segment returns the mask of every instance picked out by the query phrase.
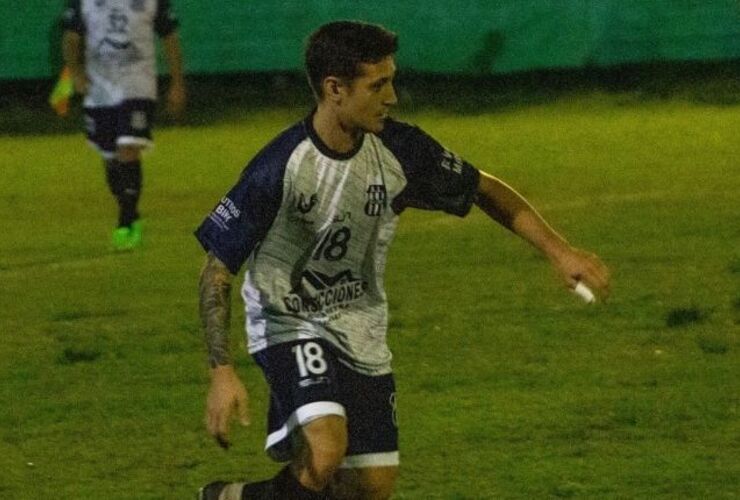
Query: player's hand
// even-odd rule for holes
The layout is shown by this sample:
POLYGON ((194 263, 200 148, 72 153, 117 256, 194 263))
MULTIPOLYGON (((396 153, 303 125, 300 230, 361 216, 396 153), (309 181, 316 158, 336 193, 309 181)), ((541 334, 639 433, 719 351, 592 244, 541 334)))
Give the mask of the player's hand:
POLYGON ((606 265, 595 254, 572 247, 568 247, 565 251, 561 253, 556 257, 552 259, 554 265, 569 288, 574 289, 577 284, 581 282, 594 292, 601 300, 605 300, 609 294, 610 273, 606 265))
POLYGON ((232 417, 236 417, 242 426, 247 426, 251 423, 248 408, 248 395, 246 389, 231 365, 217 366, 211 370, 211 385, 207 398, 206 421, 207 430, 216 440, 220 446, 226 449, 231 445, 228 439, 229 425, 232 417))
POLYGON ((177 119, 181 119, 184 113, 187 96, 185 84, 173 81, 170 85, 167 95, 167 112, 173 117, 177 119))

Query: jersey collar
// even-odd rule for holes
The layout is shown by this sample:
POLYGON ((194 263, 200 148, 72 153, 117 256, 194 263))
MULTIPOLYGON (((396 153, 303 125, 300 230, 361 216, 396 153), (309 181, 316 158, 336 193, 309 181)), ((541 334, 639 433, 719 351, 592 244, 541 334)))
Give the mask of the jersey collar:
POLYGON ((362 138, 358 143, 356 147, 345 153, 338 152, 332 149, 323 142, 313 127, 313 118, 317 108, 314 108, 312 111, 304 121, 304 125, 308 134, 308 135, 313 143, 322 154, 332 159, 339 160, 348 160, 355 156, 364 144, 365 134, 363 134, 362 138))

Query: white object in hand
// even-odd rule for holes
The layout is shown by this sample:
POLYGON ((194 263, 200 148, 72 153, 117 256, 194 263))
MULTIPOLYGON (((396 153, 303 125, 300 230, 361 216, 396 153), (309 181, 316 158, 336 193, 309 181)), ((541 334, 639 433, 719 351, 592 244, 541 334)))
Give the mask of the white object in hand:
POLYGON ((573 289, 573 293, 574 293, 587 303, 595 303, 595 296, 591 289, 582 282, 578 281, 573 289))

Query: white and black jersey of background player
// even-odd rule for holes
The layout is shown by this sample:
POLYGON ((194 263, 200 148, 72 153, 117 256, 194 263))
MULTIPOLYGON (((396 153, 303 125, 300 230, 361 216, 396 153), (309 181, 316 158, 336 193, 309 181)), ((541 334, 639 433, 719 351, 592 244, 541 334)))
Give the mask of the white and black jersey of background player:
POLYGON ((386 342, 388 311, 383 279, 387 252, 400 214, 408 207, 443 211, 462 217, 470 211, 478 185, 479 171, 416 127, 387 118, 382 133, 366 133, 355 149, 342 155, 326 147, 313 128, 311 115, 279 135, 249 163, 234 187, 223 197, 195 233, 201 244, 236 274, 246 261, 247 267, 242 293, 246 305, 248 349, 263 370, 271 390, 266 449, 275 459, 286 460, 290 458, 290 432, 318 416, 334 414, 348 418, 349 444, 344 464, 353 467, 398 465, 398 451, 394 385, 391 370, 391 354, 386 342))
MULTIPOLYGON (((121 249, 139 243, 126 241, 127 229, 139 219, 138 205, 142 184, 141 159, 138 152, 152 146, 152 125, 157 95, 156 36, 175 43, 179 22, 172 9, 169 0, 70 0, 63 15, 65 63, 71 68, 81 65, 78 77, 84 79, 83 102, 86 133, 89 142, 105 160, 108 185, 119 205, 118 227, 124 230, 119 234, 114 233, 114 244, 121 249), (122 157, 121 148, 127 148, 128 153, 122 157), (69 33, 80 36, 70 40, 69 33)), ((179 53, 173 57, 169 45, 165 51, 171 72, 176 69, 179 77, 179 53)))

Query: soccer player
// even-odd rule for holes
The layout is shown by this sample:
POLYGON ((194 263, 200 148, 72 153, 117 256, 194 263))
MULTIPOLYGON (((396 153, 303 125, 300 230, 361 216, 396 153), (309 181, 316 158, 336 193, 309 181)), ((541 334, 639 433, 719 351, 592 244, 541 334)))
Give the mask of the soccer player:
POLYGON ((386 337, 388 314, 383 279, 386 255, 400 214, 407 208, 441 210, 462 218, 475 204, 492 218, 543 251, 571 288, 582 281, 603 297, 608 291, 608 271, 596 256, 574 248, 558 235, 519 194, 500 180, 473 167, 418 128, 389 118, 389 111, 397 100, 394 88, 396 35, 377 25, 346 21, 325 24, 310 36, 305 56, 307 74, 318 104, 311 114, 279 135, 252 159, 234 187, 225 195, 195 233, 208 255, 200 279, 200 313, 207 342, 211 382, 207 400, 207 428, 225 448, 230 419, 236 414, 244 424, 248 421, 246 389, 235 372, 228 344, 231 277, 248 263, 242 293, 246 306, 249 351, 262 370, 271 390, 266 448, 273 459, 290 462, 273 479, 249 483, 213 482, 200 489, 200 499, 253 499, 390 498, 399 466, 394 383, 386 337))
POLYGON ((157 91, 155 33, 161 37, 170 73, 170 85, 167 97, 169 111, 177 117, 183 110, 186 98, 181 49, 177 31, 178 21, 171 8, 169 0, 70 0, 63 17, 64 33, 62 43, 64 60, 72 75, 77 93, 84 94, 84 113, 88 139, 102 155, 105 166, 107 183, 119 206, 118 224, 111 235, 115 250, 129 250, 141 245, 142 233, 138 203, 142 187, 142 150, 152 145, 151 129, 157 91))

